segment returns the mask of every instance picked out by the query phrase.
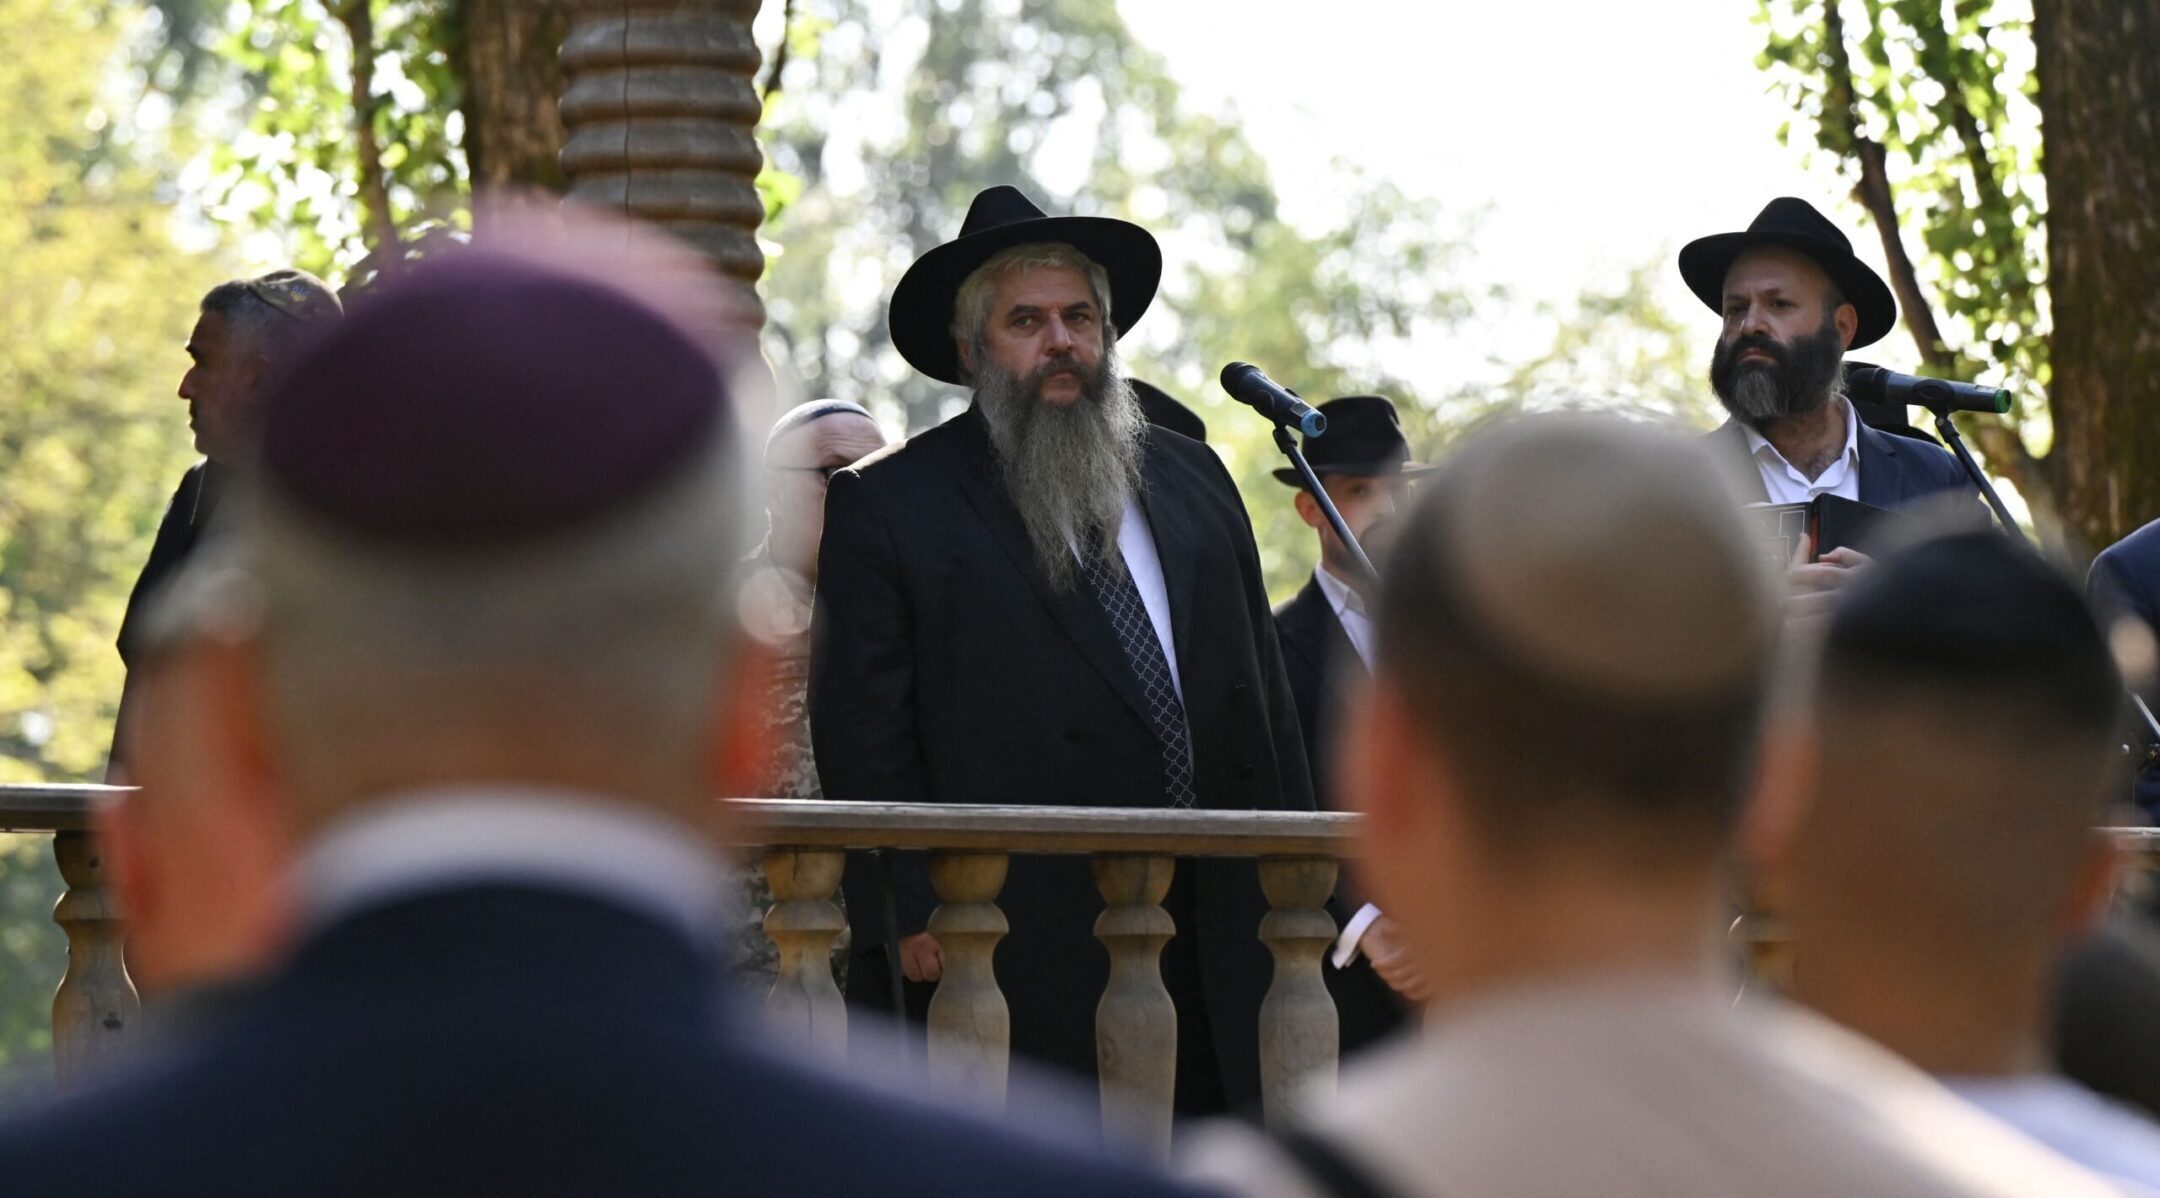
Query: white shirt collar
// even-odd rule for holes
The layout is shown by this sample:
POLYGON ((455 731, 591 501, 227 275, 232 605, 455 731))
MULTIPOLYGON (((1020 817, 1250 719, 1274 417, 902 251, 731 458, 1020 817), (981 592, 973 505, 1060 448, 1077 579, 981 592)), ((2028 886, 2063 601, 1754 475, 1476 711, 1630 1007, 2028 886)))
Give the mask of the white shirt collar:
POLYGON ((1859 466, 1858 432, 1860 421, 1849 400, 1841 396, 1836 400, 1844 407, 1845 443, 1839 457, 1818 477, 1810 479, 1792 465, 1776 447, 1751 426, 1739 423, 1751 455, 1761 471, 1771 502, 1803 502, 1825 492, 1856 499, 1859 466))
POLYGON ((1373 627, 1363 599, 1345 582, 1332 573, 1323 561, 1314 571, 1317 582, 1358 655, 1369 671, 1374 662, 1373 627))
POLYGON ((666 816, 624 800, 571 790, 501 784, 415 788, 380 797, 338 821, 302 851, 297 870, 303 920, 316 928, 369 908, 432 891, 488 883, 536 886, 611 900, 669 923, 700 943, 717 943, 725 930, 730 876, 696 831, 666 816))

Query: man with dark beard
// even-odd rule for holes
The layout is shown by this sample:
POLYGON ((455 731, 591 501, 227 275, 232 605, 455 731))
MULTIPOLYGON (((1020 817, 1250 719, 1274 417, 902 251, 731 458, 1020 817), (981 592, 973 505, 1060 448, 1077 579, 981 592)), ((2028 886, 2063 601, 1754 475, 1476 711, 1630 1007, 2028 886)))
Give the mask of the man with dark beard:
MULTIPOLYGON (((1732 419, 1712 435, 1751 465, 1749 488, 1770 503, 1799 503, 1825 493, 1883 508, 1908 507, 1939 493, 1970 489, 1956 460, 1938 446, 1877 431, 1861 422, 1843 393, 1842 368, 1844 351, 1876 342, 1894 328, 1897 306, 1885 282, 1853 254, 1847 237, 1806 201, 1783 196, 1768 204, 1746 231, 1702 237, 1682 248, 1678 263, 1689 288, 1724 320, 1709 375, 1713 388, 1732 419)), ((1794 572, 1792 583, 1802 593, 1835 590, 1863 556, 1841 548, 1794 572)))
MULTIPOLYGON (((1119 366, 1115 342, 1146 310, 1161 274, 1160 249, 1145 230, 1115 219, 1047 216, 1015 189, 999 186, 976 197, 958 238, 925 254, 898 284, 889 313, 895 347, 927 376, 972 387, 975 403, 961 415, 834 475, 828 493, 815 613, 810 703, 814 748, 825 796, 838 800, 1280 810, 1312 807, 1300 734, 1244 508, 1226 469, 1204 445, 1146 423, 1119 366)), ((1178 1014, 1177 1107, 1191 1114, 1239 1105, 1258 1095, 1257 1016, 1272 964, 1255 933, 1265 906, 1251 861, 1180 861, 1165 904, 1177 926, 1162 966, 1178 1014)), ((999 900, 1011 929, 997 947, 996 976, 1010 1006, 1012 1050, 1090 1076, 1096 1071, 1095 1012, 1109 968, 1092 926, 1103 907, 1086 857, 1013 857, 999 900)), ((881 1006, 897 964, 918 1018, 945 962, 925 923, 936 902, 921 862, 901 857, 896 868, 897 963, 888 958, 884 895, 863 861, 851 862, 846 893, 854 934, 849 996, 881 1006)))

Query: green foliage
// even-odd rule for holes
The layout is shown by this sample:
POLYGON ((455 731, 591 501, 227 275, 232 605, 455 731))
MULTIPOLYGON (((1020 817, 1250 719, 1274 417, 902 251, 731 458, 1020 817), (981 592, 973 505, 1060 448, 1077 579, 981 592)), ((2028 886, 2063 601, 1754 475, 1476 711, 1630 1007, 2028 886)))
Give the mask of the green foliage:
POLYGON ((66 939, 51 919, 54 903, 63 888, 47 836, 0 834, 0 1099, 17 1086, 34 1087, 50 1081, 51 1003, 66 961, 66 939))
MULTIPOLYGON (((1768 42, 1760 61, 1799 117, 1782 135, 1828 152, 1856 171, 1863 138, 1886 150, 1900 226, 1919 234, 1917 270, 1937 311, 1947 343, 1937 367, 1967 378, 1985 377, 2030 397, 2048 384, 2043 185, 2029 4, 2018 0, 1759 0, 1768 42)), ((2016 418, 2032 423, 2029 434, 2045 438, 2045 405, 2022 402, 2016 418)))

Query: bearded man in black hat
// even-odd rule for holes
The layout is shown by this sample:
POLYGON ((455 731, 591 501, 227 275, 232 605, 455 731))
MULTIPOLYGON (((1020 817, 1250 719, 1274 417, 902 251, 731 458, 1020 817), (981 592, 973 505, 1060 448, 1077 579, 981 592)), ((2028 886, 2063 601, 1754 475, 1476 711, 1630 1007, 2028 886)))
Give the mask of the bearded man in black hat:
MULTIPOLYGON (((1681 249, 1679 269, 1691 290, 1724 320, 1710 370, 1711 385, 1732 419, 1713 435, 1749 464, 1749 487, 1770 503, 1799 503, 1826 493, 1887 509, 1909 507, 1943 492, 1971 491, 1956 460, 1940 447, 1911 437, 1894 436, 1865 425, 1844 394, 1842 368, 1845 351, 1874 343, 1894 328, 1897 307, 1887 284, 1852 252, 1849 240, 1827 218, 1802 199, 1775 198, 1745 231, 1702 237, 1681 249)), ((1794 583, 1808 590, 1832 589, 1842 582, 1843 571, 1865 559, 1848 548, 1795 571, 1794 583)))
MULTIPOLYGON (((814 626, 810 721, 825 796, 841 800, 1283 810, 1311 809, 1305 758, 1246 513, 1229 474, 1205 446, 1147 424, 1119 367, 1116 340, 1144 314, 1160 278, 1160 249, 1145 230, 1115 219, 1047 216, 1012 187, 978 195, 957 239, 922 256, 897 286, 889 314, 895 347, 925 375, 972 388, 975 402, 959 416, 834 475, 828 493, 814 626)), ((1272 966, 1255 933, 1265 906, 1252 862, 1180 861, 1166 905, 1177 925, 1162 966, 1178 1015, 1177 1106, 1188 1113, 1220 1109, 1258 1095, 1257 1012, 1272 966)), ((1109 964, 1092 926, 1103 905, 1085 857, 1014 857, 999 902, 1011 925, 994 965, 1010 1007, 1012 1050, 1091 1076, 1098 1066, 1093 1022, 1109 964)), ((902 859, 896 873, 897 963, 886 952, 885 899, 858 861, 846 889, 856 948, 848 980, 852 998, 877 1005, 897 964, 919 1008, 944 967, 939 945, 924 929, 935 900, 921 863, 902 859)))
MULTIPOLYGON (((1346 682, 1367 677, 1373 668, 1374 636, 1369 607, 1376 580, 1367 577, 1292 468, 1274 470, 1275 479, 1295 488, 1296 514, 1318 537, 1321 558, 1306 585, 1274 613, 1319 806, 1332 810, 1329 752, 1346 682)), ((1413 461, 1393 403, 1380 395, 1333 398, 1318 409, 1328 419, 1326 436, 1304 441, 1304 454, 1353 536, 1371 552, 1404 501, 1409 481, 1430 469, 1413 461)), ((1339 894, 1335 913, 1347 930, 1325 974, 1341 1014, 1342 1048, 1347 1052, 1377 1039, 1401 1024, 1402 1008, 1390 985, 1408 983, 1407 964, 1392 940, 1392 928, 1376 909, 1349 896, 1347 889, 1339 894)))

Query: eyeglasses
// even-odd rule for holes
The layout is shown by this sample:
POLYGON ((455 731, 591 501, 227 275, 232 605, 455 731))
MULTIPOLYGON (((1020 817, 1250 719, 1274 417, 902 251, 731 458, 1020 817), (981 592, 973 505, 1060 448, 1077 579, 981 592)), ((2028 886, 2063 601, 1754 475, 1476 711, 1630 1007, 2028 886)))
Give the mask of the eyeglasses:
POLYGON ((302 323, 310 323, 324 315, 326 309, 333 314, 342 309, 333 295, 329 294, 318 281, 297 271, 281 270, 247 281, 245 285, 250 294, 279 313, 302 323))

